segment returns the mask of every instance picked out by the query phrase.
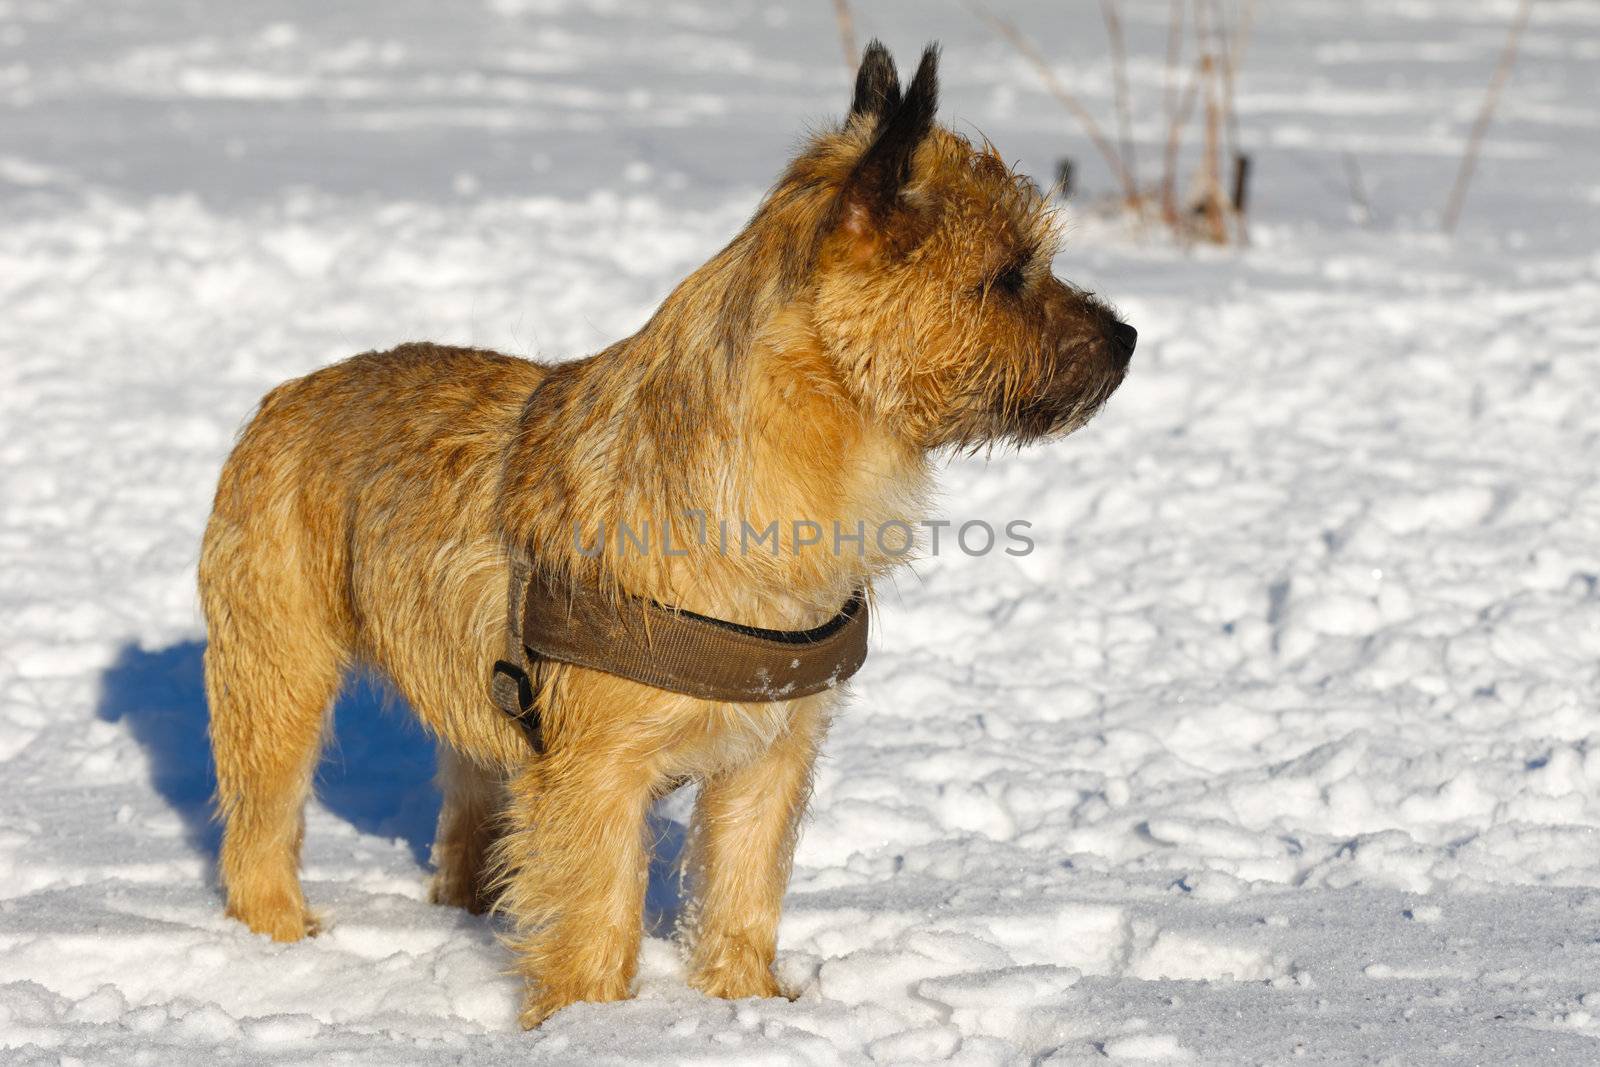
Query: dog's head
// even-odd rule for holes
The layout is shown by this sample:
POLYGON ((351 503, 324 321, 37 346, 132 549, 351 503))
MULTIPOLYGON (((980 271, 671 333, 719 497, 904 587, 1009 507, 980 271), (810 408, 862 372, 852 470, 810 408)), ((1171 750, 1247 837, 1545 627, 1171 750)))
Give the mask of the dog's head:
POLYGON ((821 139, 811 175, 826 180, 833 196, 813 265, 815 321, 819 337, 863 411, 920 448, 967 447, 1008 440, 1023 443, 1070 432, 1086 423, 1122 381, 1137 337, 1105 303, 1051 274, 1060 235, 1049 203, 1033 183, 1010 170, 991 144, 976 145, 936 123, 938 49, 927 49, 912 81, 903 91, 893 61, 881 43, 871 43, 860 66, 851 112, 842 130, 821 139))

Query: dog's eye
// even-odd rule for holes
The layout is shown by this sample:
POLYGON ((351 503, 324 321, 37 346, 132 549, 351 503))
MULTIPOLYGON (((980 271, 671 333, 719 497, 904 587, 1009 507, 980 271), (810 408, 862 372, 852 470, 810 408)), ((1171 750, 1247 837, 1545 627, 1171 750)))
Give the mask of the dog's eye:
POLYGON ((1023 270, 1022 265, 1013 263, 1006 268, 995 278, 993 285, 1002 291, 1012 295, 1020 293, 1026 283, 1026 277, 1023 270))

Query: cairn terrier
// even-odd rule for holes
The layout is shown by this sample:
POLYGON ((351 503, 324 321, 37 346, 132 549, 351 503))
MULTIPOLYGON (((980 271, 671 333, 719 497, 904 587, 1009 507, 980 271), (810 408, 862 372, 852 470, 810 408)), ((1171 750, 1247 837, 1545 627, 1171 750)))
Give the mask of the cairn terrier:
POLYGON ((223 840, 220 863, 228 914, 278 941, 318 932, 297 876, 304 810, 330 710, 346 671, 363 665, 383 675, 440 743, 441 811, 431 894, 436 903, 503 910, 527 993, 521 1019, 530 1028, 569 1003, 627 998, 636 968, 648 858, 645 817, 654 799, 686 779, 700 784, 685 860, 693 897, 685 916, 689 982, 712 997, 771 997, 781 992, 772 972, 779 914, 815 759, 840 691, 750 703, 701 699, 571 663, 543 663, 533 684, 543 732, 538 749, 485 692, 506 643, 509 566, 519 556, 571 587, 640 599, 755 628, 816 628, 905 558, 868 538, 858 551, 803 544, 783 525, 773 551, 728 552, 706 529, 798 518, 853 530, 914 521, 940 452, 1056 438, 1083 426, 1122 382, 1137 336, 1105 303, 1051 275, 1058 237, 1048 200, 995 152, 935 124, 937 49, 929 47, 904 92, 889 53, 875 41, 865 52, 847 119, 810 139, 732 243, 680 283, 640 331, 587 358, 549 365, 487 351, 420 343, 357 356, 276 388, 263 401, 223 468, 198 572, 209 637, 205 663, 223 840), (592 552, 597 533, 652 525, 672 551, 592 552))

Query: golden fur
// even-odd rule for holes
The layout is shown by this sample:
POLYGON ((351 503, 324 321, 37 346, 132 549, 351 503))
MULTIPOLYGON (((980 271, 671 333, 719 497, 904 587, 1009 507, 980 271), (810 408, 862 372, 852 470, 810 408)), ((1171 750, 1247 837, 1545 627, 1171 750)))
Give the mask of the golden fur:
POLYGON ((1109 309, 1049 276, 1054 235, 1045 201, 995 154, 935 125, 932 50, 903 98, 889 57, 875 44, 864 62, 850 119, 810 141, 740 235, 677 288, 640 332, 589 358, 550 366, 480 350, 419 344, 358 356, 277 388, 266 397, 224 467, 203 548, 199 579, 209 631, 206 672, 224 837, 220 863, 229 914, 280 941, 317 932, 296 876, 305 803, 330 705, 348 669, 362 663, 382 672, 441 744, 441 812, 431 899, 480 911, 494 903, 512 917, 517 968, 528 979, 527 1026, 574 1001, 625 998, 635 971, 647 862, 645 815, 653 799, 684 778, 701 782, 689 847, 691 983, 715 997, 772 996, 776 928, 796 832, 835 694, 765 705, 717 705, 563 665, 539 675, 547 753, 541 759, 485 695, 491 665, 504 651, 509 546, 572 580, 762 627, 813 627, 900 561, 868 538, 862 551, 796 545, 789 520, 872 530, 889 520, 916 521, 935 450, 1064 433, 1086 420, 1122 378, 1109 309), (781 551, 722 551, 697 541, 694 511, 711 523, 780 524, 781 551), (669 533, 686 554, 579 550, 622 523, 669 533))

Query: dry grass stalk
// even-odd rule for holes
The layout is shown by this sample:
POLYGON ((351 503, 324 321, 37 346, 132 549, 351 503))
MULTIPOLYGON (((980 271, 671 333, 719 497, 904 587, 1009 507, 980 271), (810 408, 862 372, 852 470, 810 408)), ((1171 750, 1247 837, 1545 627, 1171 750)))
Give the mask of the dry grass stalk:
POLYGON ((1123 208, 1142 217, 1151 200, 1158 199, 1162 221, 1180 238, 1223 243, 1248 241, 1244 217, 1250 161, 1241 153, 1235 102, 1235 81, 1254 17, 1254 0, 1239 0, 1234 24, 1230 29, 1220 0, 1171 0, 1161 107, 1166 129, 1160 184, 1147 192, 1140 187, 1137 175, 1125 38, 1118 0, 1100 0, 1110 46, 1114 104, 1120 144, 1114 146, 1085 106, 1062 85, 1038 49, 1012 23, 988 10, 980 0, 964 0, 969 9, 1007 42, 1035 69, 1047 89, 1077 120, 1118 181, 1123 208), (1189 201, 1180 201, 1176 185, 1185 136, 1197 103, 1204 98, 1200 163, 1189 201), (1197 54, 1191 66, 1185 56, 1190 38, 1197 54), (1180 71, 1188 67, 1188 79, 1180 91, 1180 71))
POLYGON ((1093 116, 1059 80, 1038 50, 1007 20, 991 12, 978 0, 964 0, 969 10, 1009 43, 1033 66, 1048 90, 1078 121, 1117 179, 1128 203, 1137 203, 1139 199, 1138 189, 1120 155, 1107 138, 1093 116))
POLYGON ((1218 161, 1217 188, 1222 189, 1220 168, 1223 160, 1230 161, 1233 169, 1232 190, 1227 199, 1235 225, 1237 241, 1242 244, 1249 242, 1243 207, 1247 193, 1249 165, 1239 148, 1239 135, 1234 99, 1234 72, 1237 53, 1244 47, 1244 38, 1240 35, 1252 16, 1252 7, 1247 3, 1240 19, 1240 30, 1230 33, 1220 0, 1210 0, 1220 96, 1220 115, 1225 147, 1218 161))
POLYGON ((1475 168, 1480 147, 1503 89, 1515 64, 1521 36, 1530 18, 1533 0, 1522 0, 1512 22, 1504 48, 1494 72, 1483 103, 1476 118, 1441 220, 1442 229, 1447 233, 1453 232, 1459 218, 1468 186, 1475 168))
POLYGON ((1370 201, 1357 158, 1347 150, 1342 156, 1352 204, 1357 221, 1363 225, 1369 224, 1373 215, 1370 201))
POLYGON ((1162 218, 1167 225, 1175 227, 1178 222, 1178 210, 1176 200, 1176 166, 1181 125, 1177 68, 1182 52, 1186 8, 1183 0, 1171 0, 1163 89, 1163 116, 1167 131, 1166 150, 1164 154, 1160 194, 1162 218))
POLYGON ((1204 141, 1200 196, 1197 211, 1203 221, 1206 237, 1218 245, 1228 242, 1227 212, 1221 177, 1221 135, 1222 127, 1219 65, 1214 57, 1209 53, 1202 57, 1201 66, 1205 95, 1204 141))
POLYGON ((854 73, 860 60, 860 54, 855 35, 853 13, 847 0, 833 0, 841 47, 846 68, 849 73, 854 73))
POLYGON ((1219 10, 1217 18, 1225 83, 1225 105, 1230 145, 1236 150, 1239 143, 1239 135, 1236 110, 1234 104, 1235 75, 1242 64, 1247 47, 1254 17, 1255 0, 1244 0, 1238 20, 1231 33, 1226 32, 1225 23, 1219 10))
POLYGON ((1142 210, 1142 198, 1138 193, 1137 159, 1132 139, 1131 112, 1126 67, 1126 51, 1121 21, 1115 0, 1102 0, 1101 7, 1111 48, 1115 108, 1117 116, 1119 132, 1119 149, 1133 193, 1128 205, 1131 209, 1142 210))
POLYGON ((1182 143, 1183 132, 1187 127, 1204 78, 1203 62, 1197 62, 1169 120, 1164 164, 1163 215, 1168 225, 1176 231, 1182 230, 1183 215, 1178 203, 1176 191, 1177 166, 1182 143))
MULTIPOLYGON (((1253 21, 1253 2, 1245 0, 1237 25, 1231 33, 1220 0, 1193 0, 1193 35, 1201 55, 1195 72, 1198 85, 1205 98, 1202 156, 1191 213, 1201 224, 1200 237, 1218 243, 1249 242, 1244 209, 1248 199, 1249 159, 1240 151, 1234 88, 1235 73, 1248 40, 1248 29, 1253 21), (1225 180, 1224 168, 1232 168, 1225 180)), ((1175 167, 1182 125, 1187 123, 1187 110, 1175 128, 1169 128, 1169 161, 1175 167)))

